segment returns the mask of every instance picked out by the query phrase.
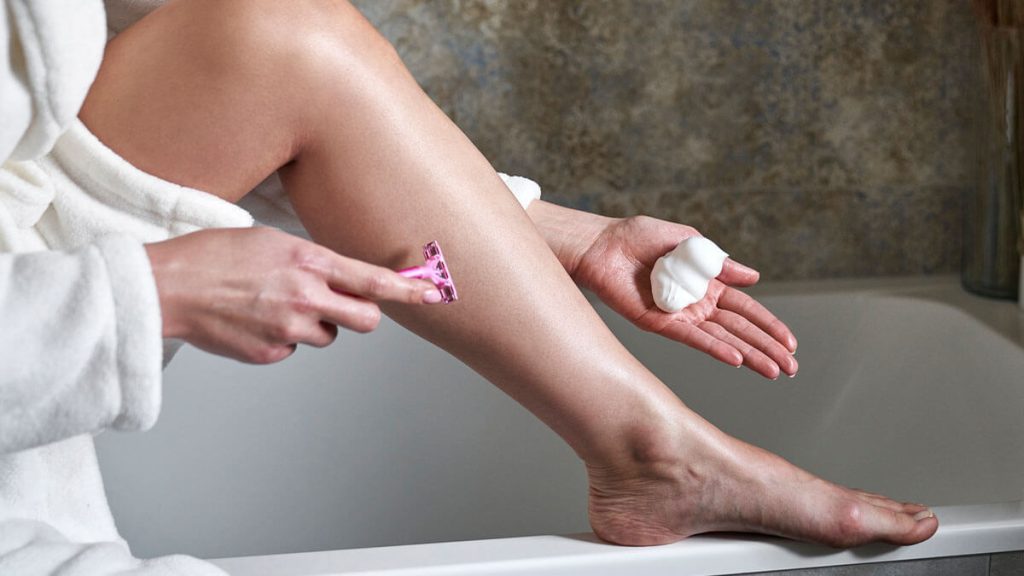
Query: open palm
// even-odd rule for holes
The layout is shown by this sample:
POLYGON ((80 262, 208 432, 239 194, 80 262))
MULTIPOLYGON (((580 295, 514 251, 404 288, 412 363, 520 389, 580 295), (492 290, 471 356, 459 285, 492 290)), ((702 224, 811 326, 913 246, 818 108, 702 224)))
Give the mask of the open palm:
POLYGON ((643 329, 683 343, 730 365, 745 365, 768 378, 775 379, 781 372, 793 376, 799 367, 793 355, 797 344, 792 332, 760 303, 734 287, 752 286, 760 278, 757 272, 730 259, 726 260, 721 274, 711 282, 704 298, 676 313, 666 313, 655 305, 651 291, 650 272, 657 259, 673 249, 681 240, 701 234, 691 227, 642 216, 613 221, 579 260, 574 276, 582 285, 593 291, 611 308, 643 329))

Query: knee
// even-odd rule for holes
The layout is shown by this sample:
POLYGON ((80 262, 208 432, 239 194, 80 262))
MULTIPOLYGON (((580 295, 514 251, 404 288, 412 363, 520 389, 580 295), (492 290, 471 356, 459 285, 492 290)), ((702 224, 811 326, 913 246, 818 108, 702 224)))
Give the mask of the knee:
POLYGON ((216 56, 210 63, 233 73, 268 76, 279 86, 295 86, 317 89, 309 84, 343 84, 347 75, 363 70, 366 64, 402 65, 392 46, 355 7, 346 0, 228 0, 223 2, 193 1, 198 10, 207 12, 206 22, 215 23, 217 37, 212 51, 216 56))

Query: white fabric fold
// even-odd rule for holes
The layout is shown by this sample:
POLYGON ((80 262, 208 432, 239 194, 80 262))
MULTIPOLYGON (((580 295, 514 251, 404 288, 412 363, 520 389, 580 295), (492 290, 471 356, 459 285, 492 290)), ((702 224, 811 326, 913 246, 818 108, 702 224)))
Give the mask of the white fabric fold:
POLYGON ((175 555, 147 561, 133 558, 127 546, 122 542, 74 543, 63 534, 46 524, 29 520, 13 520, 0 524, 0 573, 21 576, 227 576, 224 572, 211 564, 185 556, 175 555))
POLYGON ((115 352, 117 379, 121 396, 121 409, 110 426, 119 430, 147 430, 155 424, 160 410, 162 396, 161 377, 163 354, 161 338, 162 324, 159 299, 148 257, 142 245, 136 241, 122 237, 106 237, 96 243, 105 262, 112 290, 115 325, 115 352))
MULTIPOLYGON (((68 123, 75 118, 99 68, 106 41, 106 24, 104 7, 101 0, 6 0, 10 19, 9 26, 15 38, 10 77, 2 80, 18 83, 26 88, 32 103, 32 113, 26 129, 9 157, 18 160, 30 159, 46 153, 63 132, 68 123)), ((10 135, 4 134, 3 139, 8 141, 10 135)))
POLYGON ((530 204, 541 197, 541 187, 535 182, 527 178, 519 176, 511 176, 507 174, 498 172, 499 176, 525 211, 530 204))
POLYGON ((0 112, 3 120, 0 124, 0 164, 7 159, 21 140, 32 121, 32 98, 28 85, 20 41, 16 29, 10 20, 9 10, 5 6, 0 12, 0 112))
POLYGON ((36 163, 9 161, 0 168, 0 207, 5 208, 19 228, 28 228, 35 225, 54 199, 53 185, 46 173, 36 163))
POLYGON ((29 521, 48 525, 49 536, 33 539, 27 546, 0 553, 0 573, 77 575, 82 574, 223 574, 217 569, 196 559, 172 557, 144 561, 132 559, 116 530, 107 504, 90 434, 106 428, 138 431, 154 424, 160 409, 162 359, 170 359, 175 343, 161 340, 158 295, 142 243, 157 241, 204 228, 248 226, 254 221, 246 211, 215 196, 168 182, 140 171, 105 146, 76 119, 46 157, 0 166, 0 351, 0 472, 0 551, 7 547, 6 532, 16 522, 29 521), (63 554, 71 555, 69 563, 51 564, 63 554))
POLYGON ((98 140, 81 121, 75 119, 54 147, 52 153, 35 163, 48 175, 54 187, 53 209, 45 213, 39 223, 39 229, 52 248, 69 248, 91 241, 114 230, 146 242, 158 241, 206 228, 217 227, 249 227, 255 221, 247 211, 212 194, 168 182, 137 169, 98 140))

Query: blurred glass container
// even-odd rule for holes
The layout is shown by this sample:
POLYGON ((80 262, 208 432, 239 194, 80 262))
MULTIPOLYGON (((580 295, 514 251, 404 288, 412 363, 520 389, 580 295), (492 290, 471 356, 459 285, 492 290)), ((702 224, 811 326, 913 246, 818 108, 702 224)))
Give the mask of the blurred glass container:
POLYGON ((1024 163, 1024 148, 1020 139, 1024 133, 1024 120, 1021 116, 1024 82, 1024 0, 975 0, 974 5, 979 18, 981 34, 982 86, 979 91, 976 133, 976 187, 965 197, 962 272, 963 286, 973 292, 990 297, 1017 299, 1021 258, 1018 247, 1021 230, 1022 193, 1021 168, 1024 163))

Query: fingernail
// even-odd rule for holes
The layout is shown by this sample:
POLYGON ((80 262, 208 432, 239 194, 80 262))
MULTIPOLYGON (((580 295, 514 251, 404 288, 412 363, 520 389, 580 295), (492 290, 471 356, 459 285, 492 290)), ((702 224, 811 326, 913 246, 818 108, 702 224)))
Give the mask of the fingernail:
POLYGON ((424 292, 423 297, 423 303, 434 304, 441 302, 443 298, 439 290, 434 289, 424 292))
POLYGON ((930 518, 934 517, 934 513, 930 510, 926 510, 916 513, 913 518, 915 521, 919 521, 930 518))

